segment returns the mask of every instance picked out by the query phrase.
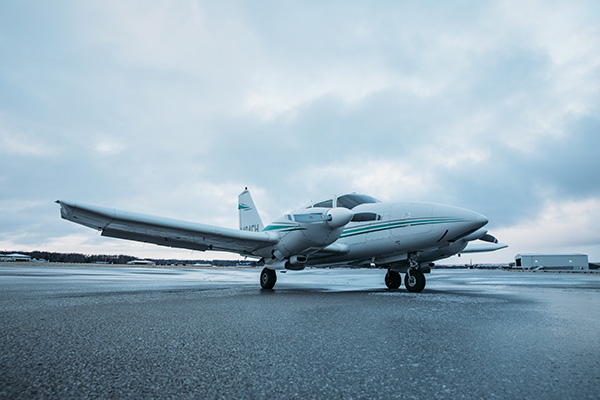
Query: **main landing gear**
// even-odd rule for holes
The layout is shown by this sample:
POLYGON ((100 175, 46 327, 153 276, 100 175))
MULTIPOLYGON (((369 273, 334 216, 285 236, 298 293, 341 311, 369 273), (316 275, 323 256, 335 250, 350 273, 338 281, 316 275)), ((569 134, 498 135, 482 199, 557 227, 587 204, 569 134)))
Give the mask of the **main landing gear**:
MULTIPOLYGON (((418 269, 409 269, 406 274, 404 280, 405 286, 408 291, 417 293, 423 291, 426 281, 424 274, 418 269)), ((394 270, 389 269, 385 276, 385 283, 388 288, 393 289, 398 289, 401 284, 401 277, 399 272, 394 270)))
POLYGON ((264 268, 261 273, 260 276, 260 283, 262 288, 265 289, 271 289, 273 288, 275 284, 277 279, 276 272, 273 270, 266 268, 264 268))

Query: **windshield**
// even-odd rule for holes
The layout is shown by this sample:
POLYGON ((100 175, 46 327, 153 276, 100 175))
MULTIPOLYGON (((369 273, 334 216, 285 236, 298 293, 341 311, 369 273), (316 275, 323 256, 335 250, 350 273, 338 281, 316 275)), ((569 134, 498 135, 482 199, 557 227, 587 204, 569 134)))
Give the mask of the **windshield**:
POLYGON ((337 207, 342 207, 352 209, 357 206, 361 204, 370 203, 376 203, 380 202, 380 201, 370 196, 362 194, 347 194, 337 198, 337 207))
POLYGON ((331 199, 314 204, 314 205, 310 207, 317 207, 328 208, 332 208, 333 206, 333 200, 331 199))

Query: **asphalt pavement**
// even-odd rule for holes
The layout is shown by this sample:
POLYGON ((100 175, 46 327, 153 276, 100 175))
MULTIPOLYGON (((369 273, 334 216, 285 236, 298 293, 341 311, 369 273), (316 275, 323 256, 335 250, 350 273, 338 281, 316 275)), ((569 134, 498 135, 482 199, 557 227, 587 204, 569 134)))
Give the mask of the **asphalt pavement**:
POLYGON ((598 398, 600 394, 600 274, 566 274, 468 270, 433 270, 423 293, 383 289, 384 270, 310 270, 280 274, 274 291, 260 290, 258 269, 198 269, 71 267, 57 265, 19 266, 0 265, 0 399, 74 398, 137 398, 151 399, 224 398, 314 399, 468 398, 598 398))

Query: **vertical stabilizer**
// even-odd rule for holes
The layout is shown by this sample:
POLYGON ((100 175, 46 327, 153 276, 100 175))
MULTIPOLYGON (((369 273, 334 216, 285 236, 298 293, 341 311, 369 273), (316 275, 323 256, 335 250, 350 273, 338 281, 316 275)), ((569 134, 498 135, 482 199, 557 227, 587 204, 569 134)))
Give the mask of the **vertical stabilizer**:
POLYGON ((240 230, 251 231, 263 231, 264 227, 255 205, 250 193, 246 188, 238 197, 239 228, 240 230))

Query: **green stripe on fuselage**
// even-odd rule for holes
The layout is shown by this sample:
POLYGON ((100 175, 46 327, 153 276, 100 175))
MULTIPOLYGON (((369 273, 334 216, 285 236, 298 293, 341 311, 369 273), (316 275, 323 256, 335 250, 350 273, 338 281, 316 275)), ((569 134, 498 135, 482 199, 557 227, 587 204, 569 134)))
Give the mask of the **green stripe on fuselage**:
POLYGON ((303 230, 307 229, 296 225, 285 225, 281 224, 279 225, 269 225, 263 229, 263 233, 265 231, 274 231, 287 232, 295 230, 303 230))
POLYGON ((432 225, 459 222, 465 222, 465 219, 453 218, 436 218, 434 219, 423 219, 399 220, 362 227, 351 228, 344 231, 340 237, 341 238, 382 231, 413 226, 432 225))

